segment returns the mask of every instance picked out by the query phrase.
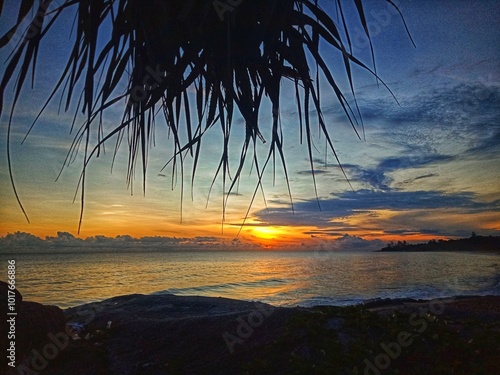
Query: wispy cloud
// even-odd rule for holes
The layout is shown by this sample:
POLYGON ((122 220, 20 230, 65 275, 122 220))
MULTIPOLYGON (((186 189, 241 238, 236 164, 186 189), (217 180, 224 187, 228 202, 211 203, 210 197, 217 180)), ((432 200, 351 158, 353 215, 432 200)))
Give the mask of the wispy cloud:
MULTIPOLYGON (((443 155, 428 155, 419 154, 411 156, 406 155, 389 157, 382 159, 374 168, 360 166, 355 164, 347 164, 343 166, 348 172, 350 179, 353 181, 359 182, 366 186, 370 187, 371 189, 387 191, 394 189, 393 185, 394 179, 389 174, 400 170, 415 169, 432 166, 436 164, 449 162, 454 160, 455 157, 443 155)), ((413 180, 436 177, 437 175, 429 172, 428 174, 417 176, 413 180)))

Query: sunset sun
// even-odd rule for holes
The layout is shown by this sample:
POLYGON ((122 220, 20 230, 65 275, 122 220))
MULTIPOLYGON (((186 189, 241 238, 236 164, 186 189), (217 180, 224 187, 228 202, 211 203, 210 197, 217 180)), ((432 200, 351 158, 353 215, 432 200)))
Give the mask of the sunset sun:
POLYGON ((256 237, 260 239, 267 240, 271 240, 276 239, 281 233, 282 235, 282 231, 274 227, 270 226, 265 226, 261 227, 256 227, 252 229, 252 234, 256 237))

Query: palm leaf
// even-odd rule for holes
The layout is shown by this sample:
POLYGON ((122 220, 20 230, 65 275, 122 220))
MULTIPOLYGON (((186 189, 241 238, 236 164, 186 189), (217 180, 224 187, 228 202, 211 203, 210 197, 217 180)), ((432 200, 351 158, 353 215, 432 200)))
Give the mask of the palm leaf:
MULTIPOLYGON (((364 64, 354 54, 341 0, 335 2, 339 25, 317 0, 265 0, 243 1, 222 11, 214 6, 214 0, 166 1, 114 0, 67 0, 58 6, 49 0, 21 0, 16 24, 0 40, 0 48, 5 47, 24 20, 34 16, 30 26, 39 28, 35 36, 25 33, 9 59, 0 84, 0 116, 4 109, 4 94, 9 85, 14 85, 14 97, 9 120, 9 133, 13 114, 30 67, 34 81, 38 53, 49 30, 61 16, 76 12, 71 54, 44 108, 59 91, 65 112, 76 102, 76 111, 82 111, 86 118, 77 131, 64 165, 72 161, 80 148, 85 152, 81 180, 81 221, 83 217, 87 165, 112 138, 116 139, 115 153, 126 138, 129 150, 128 182, 132 190, 137 164, 141 167, 144 192, 146 188, 148 151, 154 143, 156 116, 161 113, 172 137, 172 186, 176 184, 175 177, 180 170, 182 190, 184 157, 193 157, 193 185, 205 131, 218 122, 223 139, 219 164, 215 171, 212 185, 221 176, 226 195, 223 199, 223 219, 229 196, 240 179, 248 152, 253 147, 252 162, 256 169, 258 182, 252 200, 262 185, 262 177, 268 164, 281 160, 291 197, 283 143, 284 138, 279 119, 281 84, 285 77, 294 82, 300 128, 305 134, 313 179, 315 186, 311 124, 309 111, 311 104, 318 114, 318 126, 338 161, 327 125, 322 117, 319 79, 325 79, 355 131, 362 120, 355 93, 351 65, 357 65, 372 73, 378 82, 372 45, 362 0, 350 0, 370 43, 372 59, 371 67, 364 64), (264 125, 271 135, 266 159, 262 166, 258 163, 255 144, 266 141, 258 119, 264 96, 271 102, 273 113, 271 124, 264 125), (229 143, 235 133, 231 127, 236 109, 245 121, 244 141, 235 169, 229 153, 229 143), (324 56, 327 50, 339 51, 349 85, 350 97, 342 91, 324 56), (126 103, 121 121, 105 135, 102 125, 102 116, 108 109, 126 103), (313 80, 309 61, 313 61, 316 69, 313 80), (125 93, 118 90, 121 82, 126 82, 125 93), (52 18, 40 26, 39 21, 46 19, 49 14, 52 18), (189 90, 194 90, 194 100, 190 98, 189 90)), ((17 197, 10 161, 10 148, 8 148, 8 160, 12 183, 17 197)), ((401 13, 392 0, 379 0, 380 4, 388 4, 401 13)), ((0 15, 3 7, 3 0, 0 4, 0 15)))

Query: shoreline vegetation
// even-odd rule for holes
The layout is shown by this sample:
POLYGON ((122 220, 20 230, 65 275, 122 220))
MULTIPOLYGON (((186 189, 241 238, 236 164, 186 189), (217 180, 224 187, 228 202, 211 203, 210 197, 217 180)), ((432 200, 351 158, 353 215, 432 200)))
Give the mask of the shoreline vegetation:
POLYGON ((500 236, 481 236, 474 233, 469 238, 442 240, 431 240, 426 243, 411 244, 404 241, 392 242, 382 249, 378 250, 378 252, 412 252, 459 251, 470 251, 493 252, 500 252, 500 236))
MULTIPOLYGON (((278 307, 262 303, 212 297, 137 294, 121 296, 64 310, 31 302, 22 301, 22 295, 16 291, 18 312, 16 346, 16 368, 7 368, 7 375, 23 373, 50 375, 70 374, 77 375, 244 374, 421 374, 492 374, 498 369, 500 334, 500 296, 468 296, 429 300, 397 299, 379 299, 352 306, 278 307)), ((0 283, 3 295, 6 291, 5 283, 0 283)))

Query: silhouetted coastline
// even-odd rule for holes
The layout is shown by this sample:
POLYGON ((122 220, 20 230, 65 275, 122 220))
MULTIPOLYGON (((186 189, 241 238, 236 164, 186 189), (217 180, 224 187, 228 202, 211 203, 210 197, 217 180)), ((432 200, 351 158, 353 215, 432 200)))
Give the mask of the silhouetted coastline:
POLYGON ((409 251, 413 252, 438 251, 471 251, 494 252, 500 252, 500 236, 480 236, 473 233, 471 237, 467 238, 452 240, 431 240, 426 243, 411 244, 399 241, 396 243, 392 242, 382 249, 378 250, 380 252, 392 252, 409 251))

